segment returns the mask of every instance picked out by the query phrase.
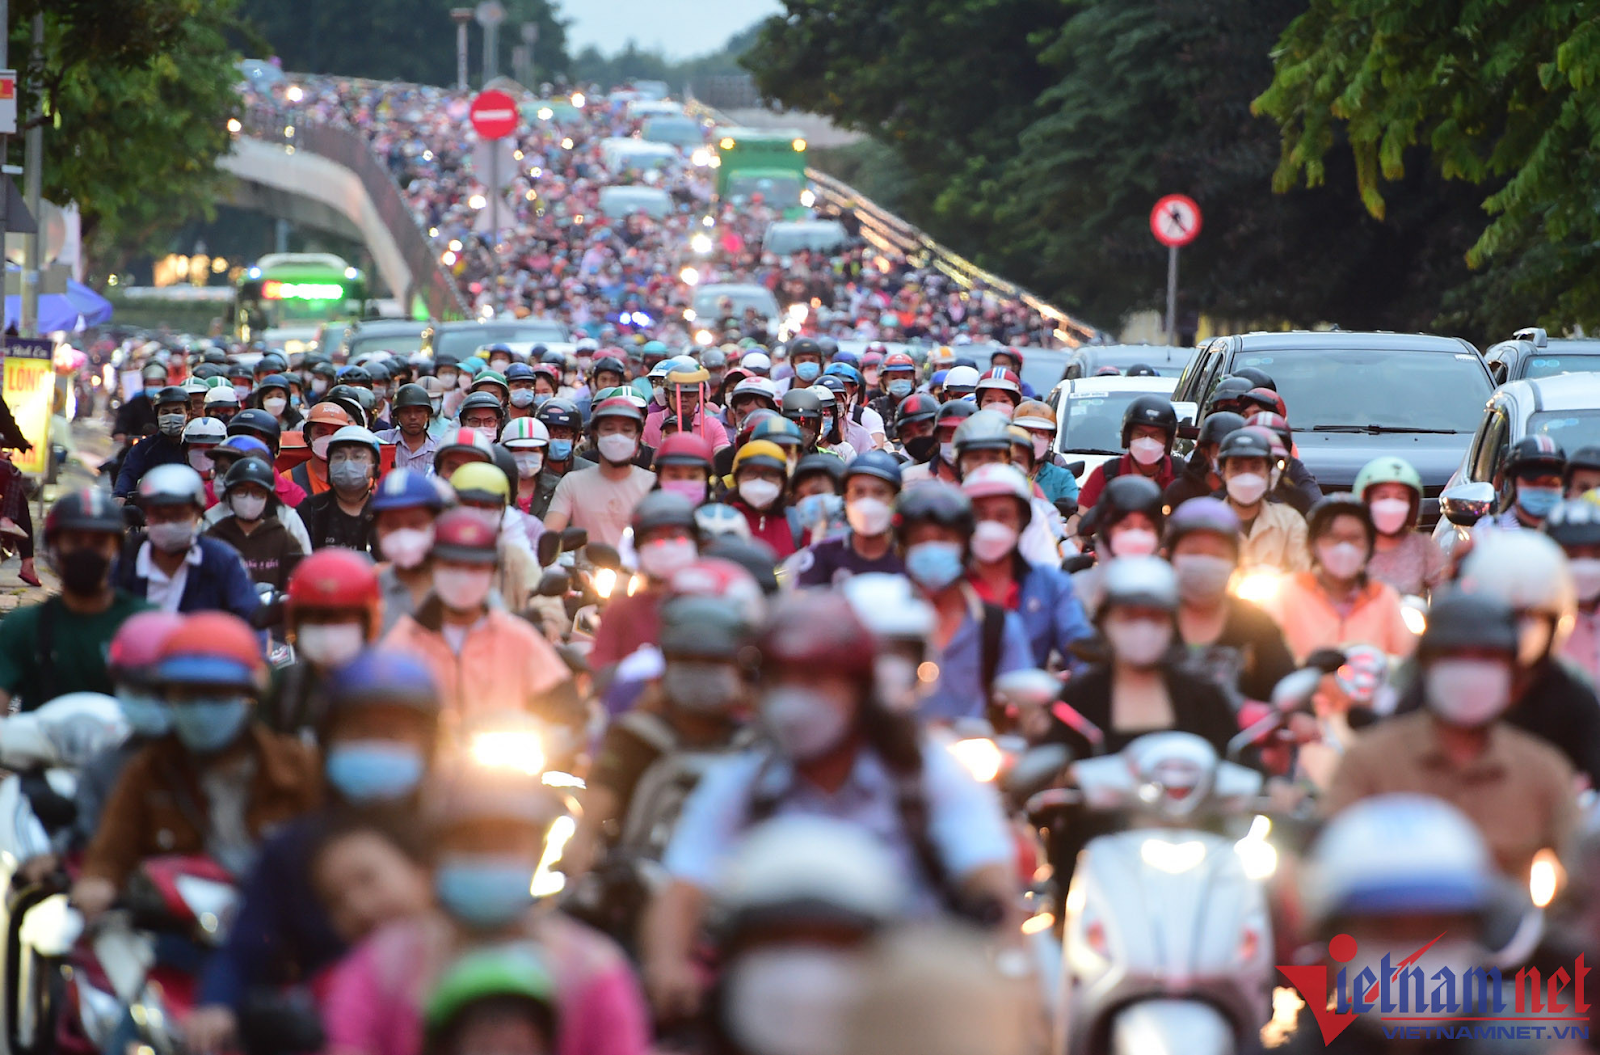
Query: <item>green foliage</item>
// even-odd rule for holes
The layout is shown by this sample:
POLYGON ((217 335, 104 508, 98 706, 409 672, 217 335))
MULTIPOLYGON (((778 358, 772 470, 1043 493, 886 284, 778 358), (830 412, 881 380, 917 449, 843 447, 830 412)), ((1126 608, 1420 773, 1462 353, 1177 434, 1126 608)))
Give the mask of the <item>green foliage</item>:
POLYGON ((1283 126, 1277 186, 1315 185, 1325 179, 1329 157, 1345 153, 1354 160, 1359 196, 1374 217, 1387 214, 1391 184, 1409 173, 1411 146, 1426 145, 1429 165, 1446 178, 1479 186, 1483 207, 1492 218, 1470 249, 1469 261, 1491 270, 1468 285, 1462 311, 1490 290, 1528 300, 1542 322, 1553 327, 1600 324, 1600 275, 1594 266, 1600 227, 1595 188, 1600 175, 1600 5, 1592 0, 1431 0, 1311 0, 1309 9, 1289 26, 1279 44, 1275 79, 1256 104, 1283 126))

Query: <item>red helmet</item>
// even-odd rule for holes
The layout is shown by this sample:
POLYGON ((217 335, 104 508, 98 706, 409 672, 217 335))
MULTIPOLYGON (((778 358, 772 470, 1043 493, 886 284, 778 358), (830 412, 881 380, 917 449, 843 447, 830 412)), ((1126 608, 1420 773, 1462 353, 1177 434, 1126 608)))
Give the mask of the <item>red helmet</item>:
POLYGON ((497 560, 498 533, 468 510, 456 509, 445 513, 435 522, 435 538, 432 553, 438 558, 466 563, 494 565, 497 560))
POLYGON ((1290 445, 1292 438, 1292 433, 1288 423, 1283 417, 1272 413, 1257 413, 1246 418, 1246 425, 1264 428, 1272 432, 1285 447, 1290 445))
POLYGON ((157 651, 156 677, 164 683, 229 684, 239 688, 259 688, 264 685, 266 668, 257 635, 244 620, 230 613, 219 611, 201 611, 183 618, 180 624, 167 633, 157 651))
POLYGON ((780 598, 773 607, 771 615, 757 643, 764 665, 777 665, 816 670, 867 680, 873 676, 875 645, 871 633, 862 623, 844 594, 836 591, 801 590, 780 598))
POLYGON ((114 682, 140 682, 147 676, 148 670, 160 656, 161 649, 167 637, 186 621, 183 616, 163 611, 144 611, 129 617, 116 632, 108 648, 107 666, 114 682))
POLYGON ((709 469, 713 464, 714 454, 710 442, 701 435, 691 432, 677 432, 664 438, 656 449, 654 462, 657 466, 674 464, 683 465, 703 465, 709 469))
POLYGON ((289 580, 286 603, 286 623, 293 628, 301 612, 309 611, 359 611, 365 614, 368 639, 374 639, 380 626, 381 597, 376 568, 371 558, 350 549, 332 547, 315 551, 297 565, 289 580))
POLYGON ((916 367, 915 359, 908 353, 898 351, 887 354, 883 359, 881 368, 885 372, 893 370, 910 370, 915 371, 916 367))
POLYGON ((695 596, 715 598, 733 604, 750 625, 759 623, 764 616, 766 607, 765 598, 760 585, 747 569, 732 561, 721 558, 702 557, 675 572, 670 583, 672 596, 695 596))
POLYGON ((976 387, 978 390, 995 389, 1014 393, 1020 396, 1021 391, 1020 378, 1014 371, 1001 367, 995 367, 986 372, 979 381, 976 387))
POLYGON ((1264 411, 1275 414, 1283 418, 1287 419, 1286 404, 1278 392, 1265 387, 1256 387, 1245 392, 1241 398, 1259 407, 1264 411))

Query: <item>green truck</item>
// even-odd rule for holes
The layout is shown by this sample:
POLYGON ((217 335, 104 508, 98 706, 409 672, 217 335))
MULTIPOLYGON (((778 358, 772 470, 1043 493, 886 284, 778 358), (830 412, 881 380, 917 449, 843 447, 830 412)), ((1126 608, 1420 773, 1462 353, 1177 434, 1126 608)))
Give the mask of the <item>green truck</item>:
POLYGON ((802 132, 792 129, 760 129, 725 127, 714 130, 713 140, 716 150, 716 189, 719 200, 748 201, 757 193, 768 205, 782 209, 785 218, 800 218, 808 215, 810 197, 806 185, 807 144, 802 132))

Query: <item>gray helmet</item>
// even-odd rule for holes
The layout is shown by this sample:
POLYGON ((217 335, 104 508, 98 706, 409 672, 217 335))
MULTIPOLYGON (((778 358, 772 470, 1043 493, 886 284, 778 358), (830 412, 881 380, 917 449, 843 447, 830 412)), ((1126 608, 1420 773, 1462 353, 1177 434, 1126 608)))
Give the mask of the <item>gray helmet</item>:
POLYGON ((1166 561, 1156 557, 1125 557, 1112 560, 1104 567, 1102 614, 1112 605, 1131 605, 1175 611, 1178 605, 1178 594, 1176 578, 1172 568, 1166 561))
POLYGON ((1488 593, 1466 593, 1458 589, 1453 589, 1436 598, 1430 608, 1427 625, 1419 643, 1419 651, 1424 655, 1457 649, 1483 649, 1515 655, 1519 645, 1519 632, 1516 615, 1504 601, 1488 593))
POLYGON ((665 658, 717 661, 734 661, 748 641, 752 628, 745 620, 738 605, 721 598, 695 595, 682 595, 671 599, 663 605, 661 612, 660 648, 665 658))
POLYGON ((138 497, 140 507, 190 505, 203 510, 207 504, 203 479, 194 469, 184 464, 164 464, 152 468, 141 477, 138 484, 138 497))
POLYGON ((820 394, 816 391, 808 388, 792 388, 782 396, 781 411, 784 417, 803 415, 820 418, 822 413, 822 402, 820 394))
POLYGON ((986 450, 1009 450, 1013 440, 1009 433, 1010 421, 997 411, 980 410, 966 419, 955 431, 954 442, 958 456, 969 451, 986 450))

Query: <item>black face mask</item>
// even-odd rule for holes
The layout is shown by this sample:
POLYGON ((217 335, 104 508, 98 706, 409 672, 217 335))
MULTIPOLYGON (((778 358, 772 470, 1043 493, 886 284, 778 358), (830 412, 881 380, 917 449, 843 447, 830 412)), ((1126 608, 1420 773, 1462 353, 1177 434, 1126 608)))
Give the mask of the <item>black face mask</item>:
POLYGON ((67 592, 77 595, 86 596, 98 593, 103 587, 111 562, 104 554, 91 548, 80 548, 70 551, 57 553, 54 562, 57 567, 63 587, 67 592))
POLYGON ((906 440, 904 444, 906 452, 916 463, 923 464, 928 463, 938 448, 938 439, 937 434, 931 434, 926 436, 916 437, 906 440))

